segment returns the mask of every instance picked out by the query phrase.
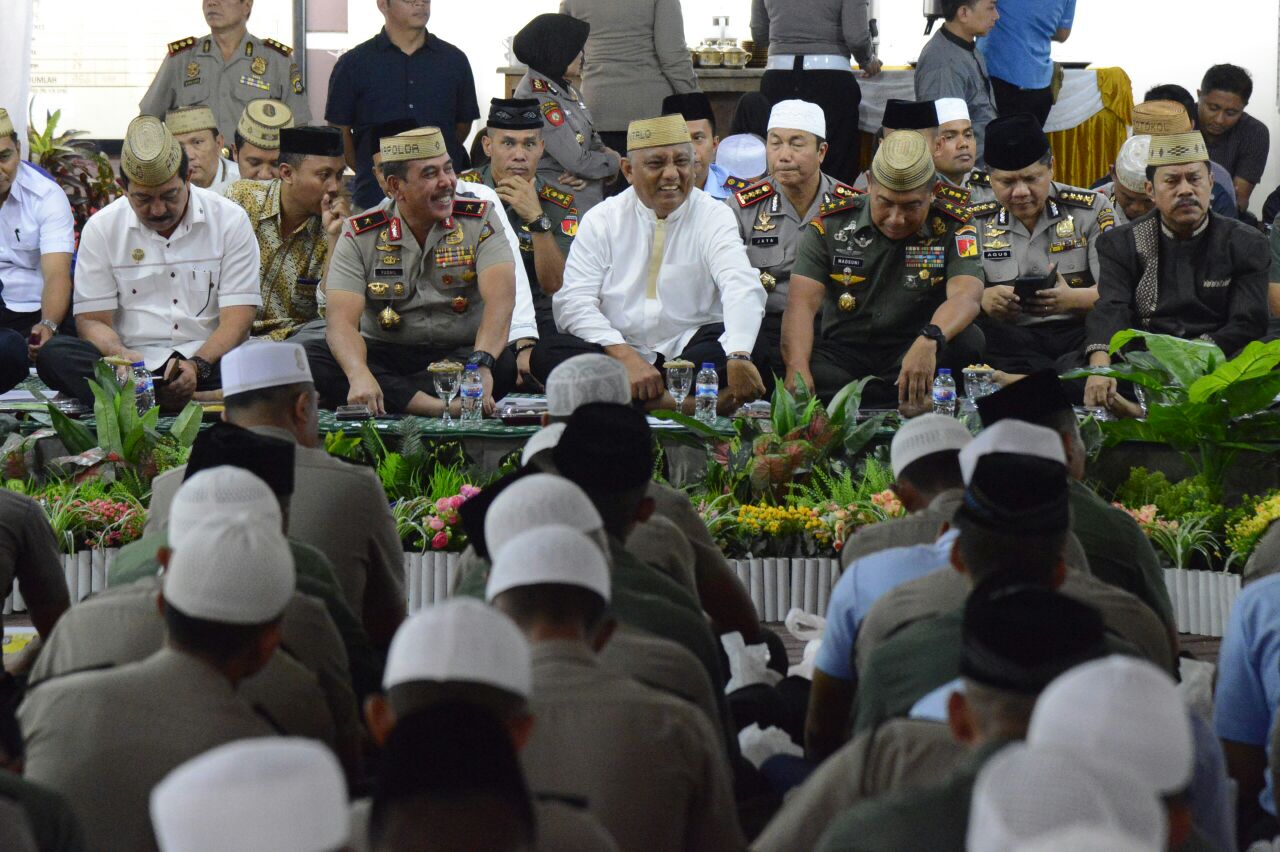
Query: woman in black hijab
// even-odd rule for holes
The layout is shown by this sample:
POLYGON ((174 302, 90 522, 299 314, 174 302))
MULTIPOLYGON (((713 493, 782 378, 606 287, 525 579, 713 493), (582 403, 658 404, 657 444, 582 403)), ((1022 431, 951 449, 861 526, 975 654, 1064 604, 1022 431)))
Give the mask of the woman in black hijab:
POLYGON ((594 128, 591 115, 577 90, 568 80, 581 74, 582 51, 591 27, 585 22, 564 14, 543 14, 534 18, 515 36, 513 46, 516 59, 529 68, 514 92, 514 97, 538 99, 543 119, 544 153, 538 167, 538 176, 543 180, 575 196, 574 205, 580 215, 603 198, 603 186, 618 174, 620 155, 604 145, 594 128))

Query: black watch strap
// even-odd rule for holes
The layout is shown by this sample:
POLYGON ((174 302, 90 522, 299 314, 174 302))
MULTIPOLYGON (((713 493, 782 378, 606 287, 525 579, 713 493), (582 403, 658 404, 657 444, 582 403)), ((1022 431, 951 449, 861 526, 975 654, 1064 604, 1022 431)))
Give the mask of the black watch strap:
POLYGON ((934 324, 927 324, 920 330, 919 334, 937 343, 938 351, 941 351, 946 346, 946 338, 944 333, 940 327, 934 324))
POLYGON ((473 367, 483 367, 492 371, 496 366, 497 362, 493 355, 485 351, 475 350, 469 357, 467 361, 467 365, 473 367))
POLYGON ((523 229, 531 233, 546 233, 550 232, 552 228, 552 224, 549 218, 544 214, 531 222, 524 224, 523 229))
POLYGON ((203 380, 209 378, 212 372, 212 364, 200 356, 192 356, 189 360, 195 365, 198 379, 203 380))

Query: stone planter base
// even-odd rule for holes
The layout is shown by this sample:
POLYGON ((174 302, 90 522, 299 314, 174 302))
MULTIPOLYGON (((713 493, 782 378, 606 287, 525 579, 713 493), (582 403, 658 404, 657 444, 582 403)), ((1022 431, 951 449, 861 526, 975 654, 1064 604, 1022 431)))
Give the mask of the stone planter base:
POLYGON ((1240 575, 1212 571, 1164 569, 1165 581, 1174 610, 1178 632, 1215 637, 1223 636, 1232 607, 1241 587, 1240 575))
POLYGON ((808 613, 825 616, 830 593, 841 573, 840 561, 830 558, 764 558, 728 560, 749 593, 760 617, 765 622, 782 622, 791 608, 799 608, 808 613))
POLYGON ((458 553, 406 553, 404 554, 407 609, 410 613, 444 600, 451 595, 457 579, 458 553))

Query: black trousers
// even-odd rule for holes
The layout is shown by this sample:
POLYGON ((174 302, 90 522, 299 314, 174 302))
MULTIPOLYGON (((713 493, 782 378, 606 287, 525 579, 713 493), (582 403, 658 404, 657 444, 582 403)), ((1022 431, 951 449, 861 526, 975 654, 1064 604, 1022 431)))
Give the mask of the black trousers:
MULTIPOLYGON (((404 413, 414 395, 420 392, 436 397, 433 379, 427 368, 433 362, 446 358, 463 361, 470 355, 471 347, 441 347, 395 344, 366 339, 367 365, 383 391, 385 407, 389 413, 404 413)), ((333 408, 347 404, 349 384, 346 374, 332 353, 325 339, 309 340, 304 346, 322 407, 333 408)), ((493 372, 495 401, 500 399, 513 389, 517 362, 509 347, 503 347, 493 372)))
POLYGON ((30 362, 27 351, 27 341, 33 326, 41 319, 41 312, 15 312, 0 304, 0 393, 6 392, 14 388, 29 375, 30 362))
MULTIPOLYGON (((1020 326, 983 316, 977 322, 986 339, 985 361, 999 371, 1026 375, 1041 370, 1050 369, 1060 374, 1087 366, 1084 353, 1085 329, 1083 321, 1063 320, 1028 326, 1020 326)), ((1083 402, 1084 380, 1063 382, 1064 387, 1077 405, 1083 402)))
POLYGON ((1033 89, 1023 89, 1011 83, 992 77, 991 82, 996 101, 997 111, 1001 117, 1021 113, 1029 113, 1036 117, 1042 128, 1053 105, 1051 88, 1033 89))
MULTIPOLYGON (((103 356, 93 344, 80 338, 61 335, 56 335, 43 346, 37 356, 37 374, 44 383, 55 390, 72 395, 87 406, 93 406, 95 399, 87 381, 94 377, 95 365, 103 356)), ((197 383, 197 391, 217 390, 221 387, 220 364, 215 363, 209 377, 197 383)))
MULTIPOLYGON (((550 373, 563 362, 581 354, 604 353, 604 347, 567 334, 556 334, 541 338, 532 354, 530 366, 535 378, 545 384, 550 373)), ((699 328, 678 357, 695 363, 695 372, 704 363, 713 363, 716 367, 721 389, 727 385, 726 355, 719 341, 724 332, 724 324, 714 323, 699 328)), ((664 359, 659 355, 655 366, 661 370, 664 359)))
MULTIPOLYGON (((896 385, 902 362, 909 345, 875 346, 864 344, 853 345, 831 340, 815 339, 810 365, 818 397, 827 402, 849 382, 868 376, 876 376, 881 380, 868 383, 863 394, 863 406, 871 408, 896 408, 898 404, 898 389, 896 385)), ((956 381, 958 392, 963 392, 962 370, 971 364, 980 363, 985 346, 982 332, 974 325, 970 325, 947 344, 937 362, 937 368, 950 368, 956 381)))
POLYGON ((767 70, 762 77, 760 90, 772 104, 789 99, 801 99, 819 105, 824 111, 829 149, 821 170, 850 186, 858 177, 860 149, 859 110, 862 92, 852 71, 832 70, 805 71, 802 67, 802 57, 797 57, 797 70, 767 70))

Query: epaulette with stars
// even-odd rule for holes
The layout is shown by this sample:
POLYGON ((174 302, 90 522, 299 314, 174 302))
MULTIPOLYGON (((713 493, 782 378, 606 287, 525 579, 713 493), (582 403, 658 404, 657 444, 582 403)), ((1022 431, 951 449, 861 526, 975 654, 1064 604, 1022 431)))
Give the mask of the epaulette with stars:
POLYGON ((289 46, 270 38, 260 39, 264 45, 273 49, 287 57, 293 56, 293 48, 289 46))
POLYGON ((459 215, 474 217, 482 217, 486 215, 489 203, 481 200, 471 200, 455 199, 453 206, 453 213, 459 215))
POLYGON ((764 181, 734 193, 734 197, 741 208, 749 207, 775 194, 775 188, 766 181, 764 181))
POLYGON ((935 197, 944 198, 962 206, 968 206, 971 198, 971 192, 966 189, 956 187, 944 181, 940 180, 935 184, 934 191, 935 197))
POLYGON ((195 37, 187 37, 169 43, 167 47, 169 56, 174 56, 184 51, 193 47, 197 41, 195 37))
POLYGON ((570 193, 565 192, 545 183, 542 188, 538 193, 539 197, 565 209, 571 209, 575 197, 570 193))
POLYGON ((851 198, 864 193, 853 187, 838 181, 831 190, 831 194, 839 198, 851 198))
POLYGON ((967 183, 970 187, 979 187, 990 188, 990 174, 979 170, 975 170, 970 173, 967 183))
POLYGON ((944 213, 956 220, 962 223, 968 222, 972 215, 969 208, 963 205, 954 202, 944 197, 935 197, 932 205, 934 209, 944 213))
POLYGON ((1097 193, 1091 191, 1075 189, 1069 190, 1059 190, 1057 196, 1058 200, 1068 205, 1088 209, 1092 209, 1097 198, 1097 193))
POLYGON ((474 183, 482 183, 483 181, 479 173, 473 169, 459 174, 458 179, 465 182, 474 183))
POLYGON ((751 185, 746 181, 740 178, 733 176, 728 176, 722 185, 735 191, 740 191, 747 188, 751 185))
POLYGON ((971 218, 982 218, 996 213, 1002 206, 999 202, 992 201, 970 206, 967 210, 971 218))
POLYGON ((387 223, 388 218, 385 210, 376 210, 350 218, 349 222, 355 234, 360 234, 381 226, 387 223))
POLYGON ((853 208, 858 204, 858 196, 843 198, 835 198, 829 201, 826 201, 820 206, 818 215, 819 219, 837 213, 853 208))

